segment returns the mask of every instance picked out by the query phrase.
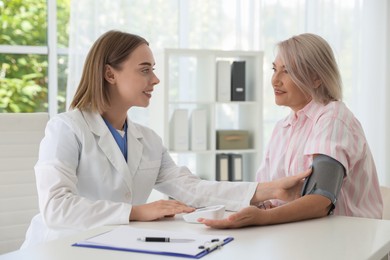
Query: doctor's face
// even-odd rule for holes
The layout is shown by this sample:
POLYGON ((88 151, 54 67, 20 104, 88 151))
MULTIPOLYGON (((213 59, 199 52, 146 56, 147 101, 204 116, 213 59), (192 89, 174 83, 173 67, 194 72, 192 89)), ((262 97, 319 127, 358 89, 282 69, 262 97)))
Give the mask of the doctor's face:
POLYGON ((153 55, 148 45, 146 44, 142 44, 137 47, 121 65, 121 69, 115 69, 110 66, 108 68, 111 78, 109 86, 109 93, 112 106, 116 106, 121 105, 128 109, 133 106, 146 107, 149 105, 150 99, 155 85, 159 83, 160 81, 154 73, 154 67, 155 63, 153 55))
POLYGON ((293 111, 297 112, 309 103, 310 101, 298 87, 293 81, 281 59, 278 55, 273 63, 273 70, 274 72, 272 76, 272 85, 274 89, 275 98, 275 102, 277 105, 290 107, 293 111))

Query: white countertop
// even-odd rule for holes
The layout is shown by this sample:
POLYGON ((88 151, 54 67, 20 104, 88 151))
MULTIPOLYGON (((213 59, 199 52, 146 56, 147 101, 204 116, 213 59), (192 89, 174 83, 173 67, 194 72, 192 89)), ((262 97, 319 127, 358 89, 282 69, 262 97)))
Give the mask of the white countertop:
MULTIPOLYGON (((203 234, 228 235, 234 237, 234 241, 202 258, 206 260, 219 259, 248 259, 326 259, 339 260, 352 259, 380 259, 390 251, 390 221, 336 216, 332 216, 324 218, 293 223, 259 227, 250 227, 241 229, 225 230, 219 230, 208 228, 203 225, 186 223, 180 215, 174 218, 151 222, 133 222, 129 225, 136 227, 164 230, 186 231, 203 234)), ((79 233, 79 234, 46 243, 36 247, 0 255, 0 260, 18 259, 39 260, 80 260, 90 259, 97 260, 110 259, 114 260, 129 259, 179 259, 177 257, 99 249, 72 247, 71 245, 76 242, 111 229, 114 227, 107 226, 79 233)))

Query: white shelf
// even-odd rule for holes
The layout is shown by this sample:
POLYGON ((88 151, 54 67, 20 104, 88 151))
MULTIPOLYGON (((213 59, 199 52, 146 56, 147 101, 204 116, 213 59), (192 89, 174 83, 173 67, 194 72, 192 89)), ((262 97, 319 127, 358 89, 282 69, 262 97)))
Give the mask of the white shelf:
POLYGON ((188 166, 191 171, 205 179, 214 180, 216 171, 216 155, 222 153, 232 153, 243 154, 243 171, 244 181, 254 181, 257 168, 261 162, 262 150, 263 123, 262 116, 262 75, 263 53, 252 51, 231 51, 209 50, 175 49, 166 49, 164 55, 165 68, 164 81, 165 100, 164 127, 164 141, 173 158, 179 165, 188 166), (179 151, 175 151, 170 148, 170 122, 173 112, 177 109, 187 109, 190 113, 195 109, 206 109, 207 121, 207 148, 203 151, 179 151), (246 64, 245 87, 246 94, 245 101, 218 102, 216 96, 217 88, 216 62, 221 59, 226 60, 245 60, 246 64), (247 130, 250 134, 250 148, 242 150, 217 150, 216 145, 216 130, 247 130))

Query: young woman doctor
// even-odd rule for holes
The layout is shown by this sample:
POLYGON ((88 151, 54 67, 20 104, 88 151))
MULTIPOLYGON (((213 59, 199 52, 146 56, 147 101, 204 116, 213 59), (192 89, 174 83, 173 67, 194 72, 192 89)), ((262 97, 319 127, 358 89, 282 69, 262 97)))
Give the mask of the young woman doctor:
POLYGON ((159 81, 153 71, 155 62, 147 41, 139 36, 117 31, 108 31, 95 42, 87 56, 82 77, 69 111, 51 118, 46 128, 45 136, 41 143, 38 161, 35 170, 39 201, 40 213, 34 217, 27 233, 24 247, 60 237, 81 230, 104 225, 127 224, 132 221, 150 221, 177 214, 191 212, 197 207, 221 204, 225 205, 227 209, 236 211, 245 206, 256 204, 267 199, 275 198, 283 200, 292 200, 299 194, 302 179, 309 175, 309 170, 300 175, 266 183, 237 183, 204 181, 191 173, 187 168, 178 166, 174 163, 159 137, 150 129, 132 122, 127 116, 128 109, 134 106, 144 107, 148 106, 155 86, 159 81), (162 200, 145 204, 153 188, 170 196, 176 200, 162 200))

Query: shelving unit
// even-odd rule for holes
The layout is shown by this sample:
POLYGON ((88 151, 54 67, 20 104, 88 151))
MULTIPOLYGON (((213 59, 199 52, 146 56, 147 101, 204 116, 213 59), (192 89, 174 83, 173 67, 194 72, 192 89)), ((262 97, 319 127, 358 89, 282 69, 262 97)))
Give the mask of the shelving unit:
POLYGON ((164 83, 165 96, 164 131, 164 141, 175 161, 180 165, 188 166, 192 172, 207 180, 215 180, 216 164, 216 155, 220 153, 232 153, 243 154, 243 181, 254 181, 256 171, 261 161, 262 149, 262 75, 263 53, 252 51, 227 51, 180 49, 166 49, 164 55, 165 68, 164 83), (170 123, 173 112, 177 109, 187 109, 190 113, 195 109, 205 109, 207 116, 207 149, 203 151, 174 151, 170 146, 170 123), (235 101, 221 102, 217 101, 216 66, 218 60, 245 60, 246 64, 245 76, 246 82, 246 96, 245 101, 235 101), (240 150, 216 150, 216 130, 247 130, 250 134, 250 149, 240 150))

